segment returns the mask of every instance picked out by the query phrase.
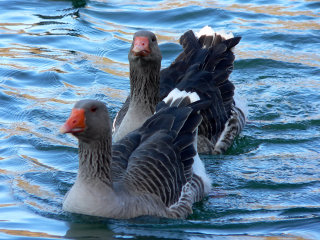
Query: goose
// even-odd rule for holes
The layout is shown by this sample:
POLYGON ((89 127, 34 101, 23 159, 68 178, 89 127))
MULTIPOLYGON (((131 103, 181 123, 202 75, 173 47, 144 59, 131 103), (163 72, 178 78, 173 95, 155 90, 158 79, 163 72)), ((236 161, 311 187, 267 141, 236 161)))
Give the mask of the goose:
MULTIPOLYGON (((206 172, 197 152, 196 141, 197 129, 202 119, 200 110, 210 105, 212 100, 200 100, 197 92, 176 91, 169 94, 166 99, 157 105, 156 113, 144 122, 142 126, 129 134, 119 141, 112 143, 111 128, 111 123, 106 105, 102 101, 92 100, 80 100, 74 106, 69 117, 60 129, 61 133, 70 133, 78 139, 79 168, 75 182, 64 198, 62 210, 74 213, 119 219, 127 219, 144 215, 177 219, 186 217, 192 213, 192 204, 200 200, 210 192, 211 181, 206 172)), ((194 76, 200 76, 196 70, 194 76)))
MULTIPOLYGON (((133 41, 128 56, 130 68, 130 94, 115 118, 113 124, 113 139, 115 142, 120 140, 128 133, 141 126, 154 112, 157 103, 168 95, 168 93, 174 89, 180 89, 179 84, 190 68, 195 64, 200 64, 205 65, 206 70, 213 73, 211 84, 217 86, 218 93, 212 107, 200 111, 203 119, 199 128, 197 150, 201 154, 223 154, 232 144, 234 139, 242 130, 245 124, 246 118, 244 109, 240 107, 244 105, 242 102, 235 102, 234 93, 235 88, 233 83, 229 80, 229 76, 232 71, 235 57, 233 51, 234 47, 239 43, 241 37, 233 37, 232 33, 228 34, 221 32, 215 33, 211 27, 206 26, 196 34, 190 29, 180 37, 180 43, 183 47, 183 51, 169 67, 160 71, 162 56, 157 41, 156 35, 148 31, 139 31, 134 34, 133 41)), ((197 88, 197 93, 201 98, 205 89, 197 88)), ((188 82, 181 86, 186 89, 188 88, 188 82)), ((193 90, 191 86, 188 90, 193 90)))

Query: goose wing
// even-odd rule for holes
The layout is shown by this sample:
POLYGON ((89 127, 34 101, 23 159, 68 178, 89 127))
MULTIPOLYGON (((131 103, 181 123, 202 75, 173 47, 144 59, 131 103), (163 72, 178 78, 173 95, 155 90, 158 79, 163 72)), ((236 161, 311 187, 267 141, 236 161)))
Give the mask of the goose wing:
POLYGON ((112 133, 115 133, 118 129, 129 108, 130 100, 130 95, 129 95, 123 105, 119 111, 116 115, 113 121, 113 124, 112 133))
POLYGON ((123 151, 117 151, 116 159, 120 162, 126 162, 127 166, 126 171, 121 175, 123 184, 131 191, 140 194, 150 194, 156 197, 168 207, 172 206, 173 204, 177 203, 182 194, 182 190, 185 185, 192 180, 193 175, 192 170, 193 158, 196 154, 196 150, 193 144, 195 138, 197 126, 201 123, 201 117, 195 110, 190 107, 164 107, 157 112, 154 116, 147 120, 141 128, 129 134, 123 139, 119 143, 115 144, 114 148, 120 149, 120 145, 125 146, 124 144, 130 143, 128 148, 123 151), (127 154, 131 155, 125 160, 127 154), (135 149, 129 153, 131 148, 135 149))
POLYGON ((162 98, 173 88, 182 89, 189 91, 196 91, 201 100, 211 94, 214 103, 208 108, 200 110, 203 120, 199 128, 198 151, 202 153, 219 153, 226 150, 232 143, 235 136, 240 132, 244 125, 245 118, 241 111, 235 108, 234 95, 234 84, 229 80, 229 76, 233 69, 234 61, 235 57, 232 50, 240 41, 241 37, 234 37, 227 40, 219 34, 209 35, 201 35, 198 39, 191 30, 180 37, 180 44, 183 46, 184 50, 169 67, 161 71, 160 86, 160 94, 162 98), (190 78, 189 74, 198 69, 201 76, 190 78), (216 142, 226 141, 222 147, 219 145, 221 152, 214 151, 217 149, 216 142), (213 91, 207 91, 209 85, 214 89, 213 91), (210 80, 208 86, 208 81, 201 81, 206 78, 210 80))
POLYGON ((234 55, 231 49, 238 44, 241 38, 240 37, 236 37, 225 40, 221 35, 213 33, 213 35, 201 35, 198 39, 192 30, 189 30, 180 37, 180 43, 183 47, 183 51, 168 68, 162 69, 160 76, 160 98, 162 99, 167 96, 170 91, 176 87, 191 66, 195 64, 203 64, 206 71, 216 71, 216 74, 223 70, 227 70, 228 73, 225 79, 227 79, 233 69, 234 55))

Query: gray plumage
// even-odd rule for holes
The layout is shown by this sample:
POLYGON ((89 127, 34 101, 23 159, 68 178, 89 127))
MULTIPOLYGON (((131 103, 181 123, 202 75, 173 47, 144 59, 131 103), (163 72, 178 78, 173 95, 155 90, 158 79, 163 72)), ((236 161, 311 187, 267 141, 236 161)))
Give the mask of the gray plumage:
POLYGON ((192 212, 192 204, 204 197, 207 183, 203 181, 203 176, 196 175, 193 171, 194 158, 196 154, 194 144, 197 128, 203 118, 199 113, 199 104, 185 106, 188 101, 183 101, 177 106, 162 105, 158 112, 149 119, 138 129, 127 135, 121 140, 111 146, 111 127, 107 107, 101 102, 93 100, 83 100, 76 103, 74 109, 80 113, 73 112, 60 131, 64 133, 71 133, 79 139, 79 168, 77 178, 74 185, 67 194, 63 203, 63 210, 71 212, 113 218, 131 218, 144 215, 148 215, 171 218, 184 218, 192 212))
POLYGON ((156 40, 156 37, 153 33, 145 31, 139 31, 134 36, 134 40, 140 37, 144 37, 148 38, 148 47, 151 51, 149 55, 145 56, 140 55, 134 51, 134 42, 132 45, 129 52, 128 57, 130 64, 130 94, 126 100, 124 105, 115 118, 113 125, 113 140, 118 141, 124 137, 128 133, 138 128, 154 113, 156 105, 160 100, 159 96, 160 74, 161 62, 162 56, 156 40))

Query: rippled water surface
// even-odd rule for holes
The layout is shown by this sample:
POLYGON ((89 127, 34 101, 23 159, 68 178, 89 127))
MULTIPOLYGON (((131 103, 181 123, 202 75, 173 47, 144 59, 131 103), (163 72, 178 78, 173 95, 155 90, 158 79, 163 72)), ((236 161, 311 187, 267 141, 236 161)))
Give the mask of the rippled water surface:
POLYGON ((134 1, 96 1, 74 0, 70 1, 42 0, 17 1, 1 0, 0 6, 0 239, 41 239, 45 238, 100 239, 229 239, 320 239, 320 20, 320 4, 317 0, 257 1, 230 0, 226 1, 186 1, 182 0, 134 1), (126 221, 105 219, 69 214, 61 210, 61 203, 64 195, 75 179, 77 168, 77 141, 70 136, 61 135, 58 130, 67 117, 74 103, 82 98, 92 98, 105 101, 113 118, 121 106, 129 91, 127 55, 133 33, 141 29, 151 30, 157 34, 163 54, 163 67, 168 66, 181 50, 178 41, 180 35, 190 29, 198 30, 207 24, 216 29, 226 29, 243 38, 235 50, 236 60, 232 80, 240 94, 246 98, 248 109, 248 124, 227 154, 220 156, 202 156, 213 182, 213 194, 194 206, 194 213, 186 220, 170 220, 145 217, 126 221))

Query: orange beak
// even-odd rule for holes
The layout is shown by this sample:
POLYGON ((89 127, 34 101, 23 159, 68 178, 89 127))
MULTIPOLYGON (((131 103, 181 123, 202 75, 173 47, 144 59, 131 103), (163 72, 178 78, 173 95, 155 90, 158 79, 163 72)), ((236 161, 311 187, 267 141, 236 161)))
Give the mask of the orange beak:
POLYGON ((132 50, 131 50, 134 55, 137 56, 148 56, 150 53, 151 52, 149 46, 149 39, 146 37, 136 36, 138 37, 135 37, 132 50))
POLYGON ((60 129, 60 132, 63 133, 73 133, 82 132, 84 131, 86 126, 85 121, 85 113, 84 109, 73 109, 70 116, 64 124, 60 129))

